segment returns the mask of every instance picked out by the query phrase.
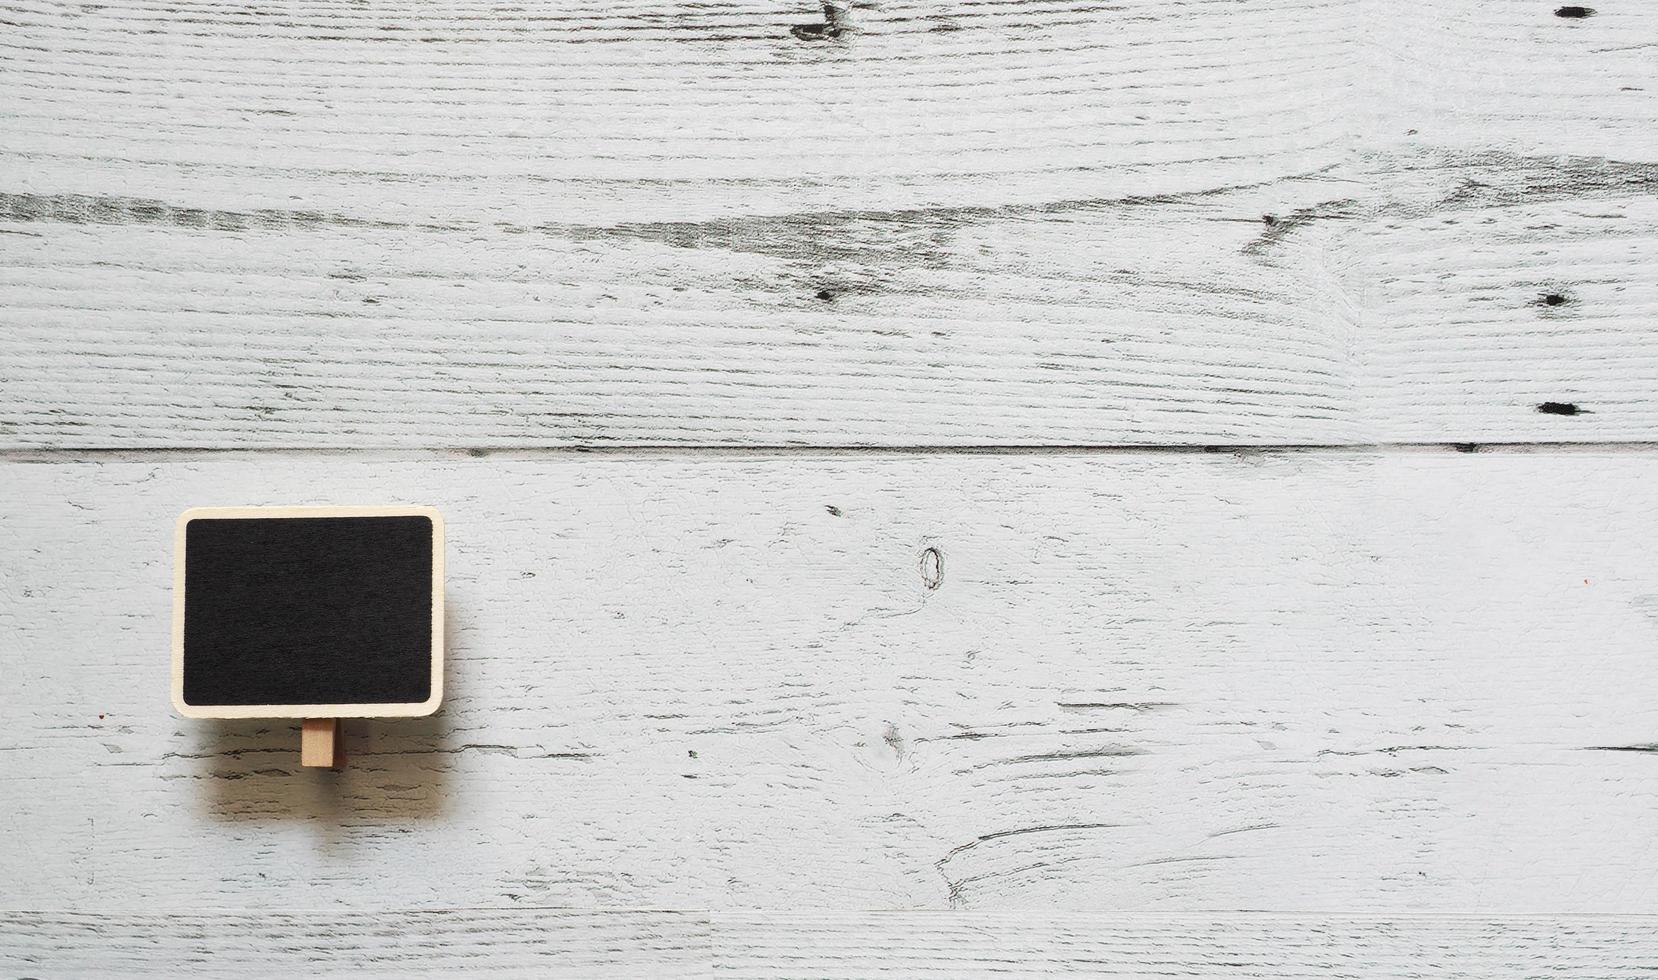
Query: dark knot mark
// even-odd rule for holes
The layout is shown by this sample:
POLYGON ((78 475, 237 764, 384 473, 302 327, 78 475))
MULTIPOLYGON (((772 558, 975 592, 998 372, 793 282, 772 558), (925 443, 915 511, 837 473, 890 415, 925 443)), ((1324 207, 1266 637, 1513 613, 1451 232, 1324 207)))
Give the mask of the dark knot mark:
POLYGON ((1544 414, 1574 416, 1581 414, 1588 414, 1575 403, 1549 401, 1537 405, 1537 412, 1544 414))
POLYGON ((938 589, 942 583, 943 575, 943 565, 941 552, 935 547, 928 547, 922 551, 920 558, 920 567, 924 587, 929 591, 938 589))
POLYGON ((844 0, 826 0, 822 3, 824 22, 817 24, 798 25, 791 28, 791 34, 797 39, 805 41, 822 41, 836 39, 852 30, 849 4, 844 0))
POLYGON ((841 517, 843 513, 839 507, 830 503, 829 505, 826 505, 827 512, 831 515, 837 517, 841 517))
POLYGON ((1532 305, 1544 307, 1557 307, 1565 305, 1571 302, 1573 298, 1568 292, 1547 292, 1539 295, 1532 301, 1532 305))
POLYGON ((832 302, 835 297, 834 293, 830 290, 826 288, 818 291, 815 295, 816 299, 826 302, 832 302))
POLYGON ((1575 19, 1587 18, 1596 12, 1593 8, 1581 6, 1563 6, 1556 9, 1555 16, 1562 18, 1575 19))

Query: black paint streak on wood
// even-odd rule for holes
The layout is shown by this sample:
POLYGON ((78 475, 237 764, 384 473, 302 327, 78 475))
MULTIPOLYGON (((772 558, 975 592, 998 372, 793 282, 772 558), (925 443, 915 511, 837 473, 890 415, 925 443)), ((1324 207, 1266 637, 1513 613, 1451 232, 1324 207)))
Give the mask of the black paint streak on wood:
MULTIPOLYGON (((814 266, 853 261, 863 264, 897 264, 916 269, 942 269, 955 261, 954 237, 959 230, 992 216, 986 208, 939 208, 884 212, 878 211, 820 212, 701 221, 636 222, 607 226, 544 224, 532 229, 576 241, 630 240, 655 242, 678 248, 723 250, 786 259, 814 266)), ((838 293, 848 291, 849 283, 823 284, 813 291, 816 299, 831 303, 838 293)), ((1072 208, 1054 204, 1055 213, 1072 208)))
POLYGON ((1467 746, 1424 744, 1422 745, 1401 745, 1387 746, 1370 749, 1348 750, 1322 749, 1316 754, 1320 757, 1330 756, 1345 757, 1353 757, 1379 753, 1393 755, 1402 752, 1429 751, 1464 751, 1467 746))
POLYGON ((436 749, 428 750, 433 754, 458 754, 469 751, 475 751, 486 754, 502 754, 521 759, 557 759, 590 760, 597 757, 596 753, 581 751, 572 751, 564 752, 558 751, 524 752, 520 748, 508 745, 467 743, 448 749, 436 749))
POLYGON ((1574 416, 1582 414, 1589 414, 1586 410, 1581 409, 1576 403, 1549 401, 1538 405, 1536 409, 1539 413, 1566 416, 1574 416))
POLYGON ((190 228, 208 231, 237 232, 253 230, 299 230, 328 227, 392 230, 411 228, 438 231, 457 229, 439 225, 416 225, 370 220, 320 212, 282 209, 260 209, 244 212, 185 207, 151 199, 69 194, 0 193, 0 221, 52 223, 80 225, 128 225, 190 228))
MULTIPOLYGON (((693 249, 719 249, 788 259, 814 265, 851 261, 869 265, 900 265, 909 269, 947 269, 958 261, 955 239, 958 232, 987 221, 1041 221, 1060 216, 1111 212, 1120 209, 1193 203, 1278 182, 1264 181, 1173 194, 1075 199, 1037 203, 943 206, 887 210, 824 211, 697 221, 660 221, 594 225, 551 223, 509 230, 557 235, 572 241, 640 240, 693 249)), ((829 288, 837 295, 852 290, 857 283, 820 283, 819 288, 829 288)))
POLYGON ((1029 834, 1106 829, 1121 829, 1127 825, 1108 823, 1077 823, 1037 826, 996 832, 980 836, 969 842, 953 848, 935 864, 941 866, 957 855, 989 841, 1029 834))
POLYGON ((1100 749, 1088 750, 1064 750, 1011 757, 1004 759, 992 760, 974 768, 1017 764, 1108 758, 1126 758, 1146 755, 1144 750, 1127 746, 1117 746, 1100 749))
MULTIPOLYGON (((723 249, 795 259, 815 263, 852 259, 868 262, 896 262, 912 268, 943 268, 953 260, 952 238, 960 230, 986 220, 1039 220, 1059 215, 1192 202, 1261 185, 1255 183, 1174 194, 1064 200, 1045 203, 822 212, 693 222, 642 222, 603 226, 551 223, 530 226, 505 223, 416 224, 360 218, 342 214, 288 209, 221 210, 186 207, 155 199, 69 194, 0 193, 0 222, 162 226, 229 232, 256 230, 300 230, 336 227, 379 230, 468 231, 487 227, 509 234, 541 233, 578 241, 617 239, 654 241, 677 247, 723 249)), ((828 301, 855 285, 819 288, 817 298, 828 301)), ((1297 223, 1293 215, 1277 225, 1297 223)))
POLYGON ((1282 825, 1268 822, 1225 830, 1210 832, 1207 836, 1211 839, 1234 834, 1254 832, 1277 829, 1282 825))
POLYGON ((1594 8, 1570 5, 1560 7, 1555 10, 1555 16, 1562 18, 1575 19, 1586 18, 1595 14, 1594 8))
POLYGON ((1146 867, 1170 864, 1178 864, 1197 863, 1240 859, 1238 855, 1196 855, 1187 857, 1173 856, 1153 859, 1132 864, 1128 867, 1146 867))
POLYGON ((1282 218, 1271 215, 1263 216, 1264 229, 1257 237, 1243 247, 1242 252, 1249 255, 1260 255, 1281 242, 1295 231, 1319 220, 1335 220, 1356 218, 1361 214, 1358 201, 1349 198, 1326 202, 1308 207, 1298 208, 1282 218))
POLYGON ((1072 711, 1093 710, 1122 709, 1137 712, 1146 712, 1161 709, 1176 707, 1175 703, 1157 702, 1061 702, 1056 705, 1059 709, 1072 711))
POLYGON ((1600 746, 1589 746, 1585 749, 1592 751, 1606 751, 1649 754, 1658 754, 1658 743, 1647 743, 1643 744, 1637 744, 1617 746, 1606 745, 1600 746))
POLYGON ((1450 771, 1436 766, 1422 766, 1420 767, 1413 767, 1406 770, 1378 769, 1369 770, 1369 774, 1384 778, 1397 778, 1413 774, 1436 775, 1448 775, 1450 771))
POLYGON ((1436 201, 1423 202, 1413 206, 1401 203, 1392 214, 1423 217, 1448 209, 1471 209, 1541 203, 1550 201, 1603 199, 1658 192, 1658 163, 1630 162, 1590 156, 1529 156, 1498 150, 1471 152, 1443 152, 1421 161, 1389 160, 1394 170, 1439 170, 1477 173, 1480 177, 1464 176, 1454 191, 1436 201))

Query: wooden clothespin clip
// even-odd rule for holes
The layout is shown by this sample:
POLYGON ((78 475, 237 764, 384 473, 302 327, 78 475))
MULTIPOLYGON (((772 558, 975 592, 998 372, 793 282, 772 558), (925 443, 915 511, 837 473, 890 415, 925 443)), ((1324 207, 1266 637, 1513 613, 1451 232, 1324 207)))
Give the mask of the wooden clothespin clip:
POLYGON ((345 759, 341 720, 336 718, 306 718, 302 722, 301 765, 308 767, 325 767, 339 769, 344 766, 345 759))

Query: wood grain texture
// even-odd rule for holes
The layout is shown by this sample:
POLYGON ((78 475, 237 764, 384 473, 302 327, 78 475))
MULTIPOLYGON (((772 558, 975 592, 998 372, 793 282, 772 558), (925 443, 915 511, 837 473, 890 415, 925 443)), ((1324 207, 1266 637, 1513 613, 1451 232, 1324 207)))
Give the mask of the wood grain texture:
POLYGON ((326 918, 286 912, 153 915, 141 913, 0 913, 0 968, 43 977, 92 974, 113 978, 177 976, 181 969, 201 969, 219 977, 254 977, 292 970, 315 976, 435 977, 470 971, 503 977, 729 977, 747 980, 879 980, 883 978, 1167 977, 1396 978, 1598 977, 1613 980, 1648 976, 1658 952, 1653 916, 1531 918, 1210 914, 1206 915, 898 913, 768 915, 751 913, 577 912, 527 909, 343 913, 326 918))
POLYGON ((873 980, 919 977, 1022 978, 1063 977, 1392 978, 1645 977, 1658 957, 1658 941, 1652 938, 1653 919, 1644 916, 1499 919, 1477 916, 1352 917, 1309 914, 1291 916, 1220 914, 1174 916, 1127 913, 1078 915, 871 914, 777 916, 715 915, 715 976, 763 980, 809 977, 873 980))
POLYGON ((1367 232, 1364 286, 1355 286, 1365 325, 1364 402, 1390 441, 1439 441, 1465 433, 1470 441, 1579 440, 1650 440, 1658 385, 1658 287, 1648 272, 1658 266, 1658 166, 1625 164, 1592 157, 1541 158, 1490 152, 1474 156, 1438 155, 1396 175, 1407 199, 1424 203, 1395 209, 1367 232), (1569 414, 1539 412, 1547 404, 1569 414))
POLYGON ((475 2, 356 4, 292 0, 252 10, 207 0, 179 8, 143 0, 91 9, 17 0, 8 3, 8 83, 23 101, 8 110, 11 158, 29 163, 28 192, 60 194, 120 186, 122 197, 233 211, 260 197, 284 211, 350 214, 392 221, 675 222, 836 211, 874 211, 1062 201, 1246 183, 1324 167, 1341 156, 1351 121, 1330 91, 1351 76, 1353 4, 1300 0, 1291 16, 1263 0, 1127 7, 1109 17, 1081 2, 895 3, 857 11, 845 36, 812 39, 795 30, 823 22, 822 6, 733 0, 693 6, 638 0, 622 4, 570 3, 553 10, 512 10, 475 2))
POLYGON ((449 975, 460 969, 523 977, 1644 977, 1658 961, 1650 906, 1657 779, 1657 459, 1648 450, 958 453, 923 448, 1658 441, 1657 6, 1610 0, 1576 11, 1530 0, 1288 0, 701 3, 417 3, 0 0, 0 829, 0 974, 27 976, 449 975), (431 503, 450 513, 447 703, 435 718, 347 724, 348 771, 303 770, 293 722, 180 720, 167 712, 168 528, 189 505, 383 501, 431 503), (888 447, 902 452, 541 452, 562 446, 888 447), (192 447, 305 451, 193 454, 192 447))
POLYGON ((1658 677, 1652 670, 1658 461, 1644 451, 1420 452, 997 454, 333 454, 14 456, 0 464, 0 625, 12 640, 0 714, 7 719, 0 871, 14 908, 112 910, 307 908, 548 906, 725 909, 1195 910, 1216 908, 1521 913, 1616 912, 1641 907, 1658 865, 1648 841, 1657 792, 1658 677), (167 712, 168 533, 186 505, 402 499, 440 506, 449 523, 449 694, 437 717, 346 726, 351 766, 342 774, 300 771, 291 723, 185 721, 167 712))
POLYGON ((1364 35, 1376 117, 1368 136, 1379 146, 1418 143, 1460 152, 1500 151, 1544 159, 1595 157, 1626 161, 1658 162, 1658 136, 1652 126, 1658 107, 1652 95, 1658 79, 1652 39, 1658 35, 1658 10, 1649 4, 1619 0, 1577 6, 1530 0, 1445 0, 1405 12, 1386 0, 1369 0, 1364 35), (1575 9, 1588 16, 1560 16, 1575 9))
POLYGON ((564 5, 552 12, 469 4, 85 5, 12 1, 0 58, 0 446, 269 447, 632 445, 1109 445, 1638 440, 1658 439, 1658 366, 1650 326, 1658 126, 1651 4, 1601 3, 1590 18, 1558 18, 1547 3, 1455 0, 1404 15, 1374 0, 859 5, 831 24, 814 4, 564 5), (1569 298, 1565 310, 1533 305, 1553 292, 1569 298), (1538 412, 1546 402, 1578 406, 1572 416, 1538 412))
POLYGON ((1222 441, 1280 442, 1291 432, 1325 443, 1356 438, 1346 398, 1336 282, 1306 251, 1268 271, 1244 253, 1279 194, 1321 195, 1307 187, 1248 194, 1243 213, 1194 204, 1102 204, 903 215, 856 213, 786 223, 762 218, 741 229, 661 228, 572 240, 536 233, 329 229, 301 233, 184 233, 119 225, 75 225, 30 241, 8 274, 17 290, 0 381, 10 395, 0 421, 11 444, 166 446, 184 445, 491 446, 624 442, 692 444, 1041 444, 1097 441, 1104 426, 1135 442, 1183 441, 1198 427, 1222 441), (142 269, 113 257, 143 254, 142 269))
POLYGON ((706 915, 664 912, 583 912, 544 910, 470 910, 435 912, 203 912, 160 915, 141 913, 0 913, 0 969, 26 977, 247 977, 287 975, 392 978, 454 976, 471 971, 501 977, 569 978, 708 977, 712 933, 706 915))

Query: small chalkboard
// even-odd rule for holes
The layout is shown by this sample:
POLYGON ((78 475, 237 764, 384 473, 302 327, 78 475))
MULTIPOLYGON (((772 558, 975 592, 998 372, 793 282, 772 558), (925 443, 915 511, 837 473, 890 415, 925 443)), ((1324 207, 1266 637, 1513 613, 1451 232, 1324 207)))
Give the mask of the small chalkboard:
POLYGON ((175 543, 172 696, 179 713, 194 718, 289 718, 324 719, 426 715, 435 710, 442 698, 443 526, 439 512, 427 507, 239 507, 190 509, 178 519, 175 543))

